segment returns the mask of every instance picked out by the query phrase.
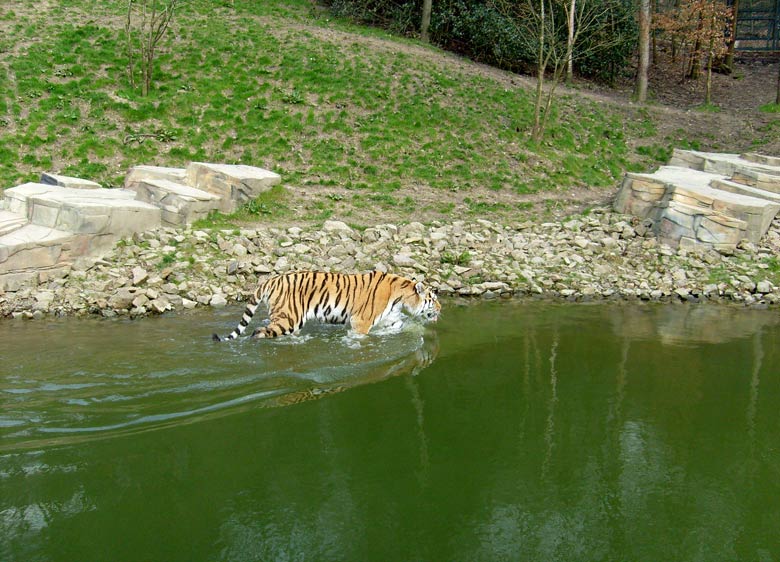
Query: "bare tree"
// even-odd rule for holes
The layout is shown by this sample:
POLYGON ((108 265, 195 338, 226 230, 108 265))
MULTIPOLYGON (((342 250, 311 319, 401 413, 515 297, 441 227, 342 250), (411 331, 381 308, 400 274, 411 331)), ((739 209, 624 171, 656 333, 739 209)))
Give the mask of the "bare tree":
POLYGON ((421 39, 426 42, 430 41, 429 40, 429 29, 431 17, 432 5, 432 0, 423 0, 422 20, 421 25, 421 39))
POLYGON ((639 5, 639 62, 636 82, 635 95, 638 102, 645 104, 647 97, 650 45, 650 31, 651 25, 650 0, 640 0, 639 5))
POLYGON ((159 43, 169 27, 179 0, 128 0, 127 16, 125 28, 126 34, 128 62, 128 76, 131 87, 136 88, 136 59, 140 65, 142 95, 147 96, 150 90, 156 54, 159 43))
POLYGON ((574 35, 576 8, 576 0, 570 0, 570 3, 566 4, 567 14, 566 12, 568 32, 567 39, 566 62, 566 81, 568 85, 573 81, 573 61, 574 35))
POLYGON ((728 48, 725 31, 729 27, 732 15, 731 8, 727 7, 719 0, 683 0, 674 9, 658 16, 658 28, 669 36, 673 41, 678 42, 683 52, 687 52, 690 62, 683 61, 683 71, 687 77, 697 79, 702 60, 706 62, 705 104, 709 105, 711 101, 712 67, 714 61, 725 54, 728 48))
POLYGON ((541 140, 548 123, 556 90, 570 61, 616 44, 620 38, 607 38, 602 41, 589 43, 589 47, 578 49, 578 38, 591 33, 595 34, 608 19, 607 15, 611 13, 612 4, 602 0, 498 0, 493 0, 492 5, 515 27, 516 35, 536 57, 536 67, 537 83, 535 92, 534 113, 531 137, 536 141, 541 140))
POLYGON ((725 32, 730 22, 732 15, 731 9, 719 3, 708 1, 702 1, 700 6, 703 22, 700 39, 701 43, 706 49, 703 53, 706 57, 707 71, 705 93, 705 105, 711 104, 713 62, 728 52, 728 43, 725 32))

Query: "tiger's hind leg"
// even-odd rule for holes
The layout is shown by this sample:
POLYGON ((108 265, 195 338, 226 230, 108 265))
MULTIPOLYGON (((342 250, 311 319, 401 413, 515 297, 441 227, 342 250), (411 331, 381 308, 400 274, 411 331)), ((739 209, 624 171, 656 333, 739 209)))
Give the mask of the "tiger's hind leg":
POLYGON ((300 328, 300 325, 295 325, 292 319, 288 314, 279 314, 271 317, 268 325, 255 330, 252 335, 253 338, 273 338, 294 333, 300 328))
POLYGON ((241 319, 239 323, 233 331, 227 336, 223 338, 216 333, 212 335, 212 339, 217 342, 236 339, 243 334, 253 317, 258 306, 256 295, 253 295, 246 307, 241 319))

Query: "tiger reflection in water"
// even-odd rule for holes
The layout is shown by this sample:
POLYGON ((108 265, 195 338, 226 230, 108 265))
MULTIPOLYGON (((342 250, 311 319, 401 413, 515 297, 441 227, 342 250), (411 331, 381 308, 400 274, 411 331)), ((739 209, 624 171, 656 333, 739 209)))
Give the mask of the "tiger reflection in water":
POLYGON ((439 352, 439 343, 436 331, 426 330, 422 346, 408 356, 399 359, 396 363, 381 365, 363 375, 342 383, 329 386, 323 385, 295 391, 274 397, 264 401, 263 407, 275 407, 288 406, 314 400, 359 386, 377 382, 398 376, 415 375, 432 364, 439 352))

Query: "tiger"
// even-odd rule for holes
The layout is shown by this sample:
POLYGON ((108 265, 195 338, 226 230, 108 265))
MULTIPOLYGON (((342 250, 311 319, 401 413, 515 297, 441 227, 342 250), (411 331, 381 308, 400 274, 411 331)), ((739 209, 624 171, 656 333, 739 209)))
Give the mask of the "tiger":
POLYGON ((236 339, 242 335, 251 321, 259 304, 268 304, 269 324, 253 331, 252 338, 273 338, 298 332, 308 320, 315 319, 325 323, 348 324, 357 334, 366 335, 374 327, 381 325, 400 325, 404 311, 414 317, 434 322, 439 318, 441 306, 435 291, 422 283, 398 275, 377 271, 360 274, 349 274, 314 271, 300 271, 281 274, 268 278, 255 289, 236 328, 226 338, 213 333, 213 341, 223 341, 236 339))

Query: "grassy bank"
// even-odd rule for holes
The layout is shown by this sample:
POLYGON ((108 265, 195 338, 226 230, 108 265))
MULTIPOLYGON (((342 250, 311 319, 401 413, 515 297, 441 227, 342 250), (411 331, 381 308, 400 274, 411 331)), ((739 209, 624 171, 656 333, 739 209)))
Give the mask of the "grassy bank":
POLYGON ((554 122, 542 144, 531 143, 527 134, 532 119, 532 88, 502 73, 490 72, 416 42, 389 38, 378 32, 311 16, 309 2, 294 0, 215 2, 196 0, 181 7, 161 47, 151 93, 145 97, 128 85, 123 2, 72 0, 46 3, 18 0, 0 8, 0 188, 36 179, 42 170, 89 178, 110 186, 120 186, 127 168, 141 163, 180 167, 193 160, 257 165, 279 172, 287 185, 306 190, 305 203, 296 204, 284 189, 244 211, 243 218, 291 213, 313 221, 344 213, 358 223, 364 213, 387 210, 412 216, 424 201, 429 216, 449 216, 457 206, 474 215, 528 210, 528 194, 550 201, 570 190, 614 188, 625 170, 647 168, 664 159, 673 144, 696 146, 696 139, 640 142, 657 134, 656 124, 647 110, 626 109, 571 92, 560 98, 554 122))

